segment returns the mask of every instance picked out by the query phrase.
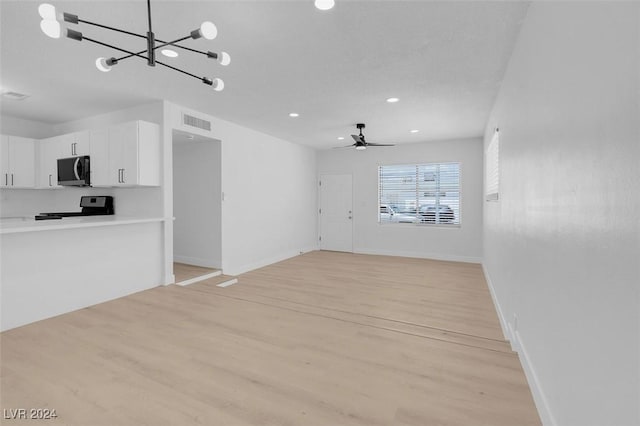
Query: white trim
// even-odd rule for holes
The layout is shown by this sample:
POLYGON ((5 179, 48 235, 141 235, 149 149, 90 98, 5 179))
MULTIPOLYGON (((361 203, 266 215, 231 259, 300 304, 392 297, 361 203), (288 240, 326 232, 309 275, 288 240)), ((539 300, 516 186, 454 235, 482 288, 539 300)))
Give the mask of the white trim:
POLYGON ((306 247, 301 250, 284 252, 278 255, 263 259, 259 261, 248 264, 240 265, 235 267, 227 265, 224 265, 223 269, 226 274, 235 276, 279 262, 298 256, 304 253, 318 250, 318 247, 306 247))
POLYGON ((557 426, 558 424, 550 408, 548 401, 533 367, 525 347, 521 339, 520 333, 516 330, 514 334, 514 340, 518 349, 519 358, 527 379, 536 407, 542 423, 545 426, 557 426))
POLYGON ((434 253, 412 252, 407 251, 387 250, 368 249, 356 248, 353 253, 375 255, 395 256, 414 258, 420 258, 438 260, 447 261, 451 261, 480 264, 482 262, 482 258, 478 257, 443 254, 434 253))
POLYGON ((176 283, 174 284, 181 286, 185 286, 198 282, 221 275, 222 271, 219 270, 214 272, 206 274, 176 283))
MULTIPOLYGON (((512 341, 512 335, 510 332, 510 328, 503 311, 498 300, 494 287, 487 269, 484 263, 482 263, 482 267, 485 278, 497 313, 501 327, 504 337, 508 341, 512 341)), ((513 350, 513 344, 512 347, 513 350)))
POLYGON ((223 282, 219 284, 217 284, 217 287, 223 287, 221 288, 227 287, 234 284, 238 283, 238 279, 236 278, 234 278, 223 282))
POLYGON ((512 350, 518 353, 520 362, 522 366, 540 418, 544 426, 557 426, 557 422, 553 416, 549 406, 548 401, 542 389, 537 375, 531 362, 518 330, 514 328, 512 324, 508 322, 499 302, 496 292, 485 264, 483 262, 482 266, 484 274, 500 323, 502 330, 506 340, 510 341, 512 350))

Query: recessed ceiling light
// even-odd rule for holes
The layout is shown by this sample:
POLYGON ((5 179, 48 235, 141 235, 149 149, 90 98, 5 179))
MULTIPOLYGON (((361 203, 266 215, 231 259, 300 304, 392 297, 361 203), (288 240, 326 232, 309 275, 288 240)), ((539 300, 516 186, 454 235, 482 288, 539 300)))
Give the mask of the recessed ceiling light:
POLYGON ((416 129, 409 131, 412 133, 417 133, 420 131, 416 129))
POLYGON ((339 140, 344 140, 345 138, 341 136, 336 138, 339 140))
POLYGON ((178 54, 176 51, 169 49, 162 49, 161 52, 164 56, 172 58, 174 58, 178 56, 178 54))
POLYGON ((392 97, 385 100, 389 103, 395 103, 399 101, 399 98, 393 97, 392 97))
POLYGON ((314 3, 316 8, 320 10, 328 10, 333 8, 335 4, 335 0, 315 0, 314 3))
POLYGON ((289 117, 299 117, 299 114, 297 113, 291 113, 290 112, 289 117))

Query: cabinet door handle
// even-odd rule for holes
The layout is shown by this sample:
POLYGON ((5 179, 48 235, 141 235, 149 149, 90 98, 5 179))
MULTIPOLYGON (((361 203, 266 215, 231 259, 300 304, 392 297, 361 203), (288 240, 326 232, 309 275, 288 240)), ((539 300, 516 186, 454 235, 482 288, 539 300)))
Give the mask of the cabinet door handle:
POLYGON ((52 184, 52 176, 53 175, 49 174, 49 185, 51 188, 52 184))
POLYGON ((9 174, 5 173, 5 186, 8 186, 8 175, 9 174))
POLYGON ((14 175, 12 172, 11 177, 11 186, 14 186, 14 175))
POLYGON ((122 172, 122 183, 125 183, 125 170, 123 167, 122 172))

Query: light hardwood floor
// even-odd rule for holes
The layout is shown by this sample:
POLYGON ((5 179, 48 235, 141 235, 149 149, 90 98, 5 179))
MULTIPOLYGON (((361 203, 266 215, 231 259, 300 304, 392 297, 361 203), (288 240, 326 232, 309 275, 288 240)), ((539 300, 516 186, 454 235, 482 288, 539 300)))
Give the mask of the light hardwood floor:
MULTIPOLYGON (((240 283, 223 289, 205 280, 185 287, 160 287, 3 333, 1 338, 0 408, 55 408, 58 419, 33 424, 96 425, 349 425, 536 425, 540 424, 518 357, 503 340, 497 318, 479 265, 327 252, 313 252, 239 276, 240 283)), ((8 425, 28 422, 4 420, 8 425)))
POLYGON ((217 269, 202 267, 194 265, 187 264, 176 262, 175 261, 173 265, 175 280, 175 282, 178 283, 194 279, 205 275, 214 273, 219 271, 217 269))

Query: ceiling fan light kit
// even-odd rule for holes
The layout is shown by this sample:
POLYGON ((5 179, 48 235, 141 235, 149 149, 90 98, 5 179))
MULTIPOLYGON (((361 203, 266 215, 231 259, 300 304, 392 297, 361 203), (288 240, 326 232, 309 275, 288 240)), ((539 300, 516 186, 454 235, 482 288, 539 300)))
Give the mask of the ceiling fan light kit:
POLYGON ((218 32, 216 26, 210 21, 203 22, 200 27, 194 30, 187 36, 171 41, 164 41, 156 38, 152 30, 151 8, 150 0, 147 1, 148 32, 143 35, 81 19, 76 15, 64 12, 59 13, 52 4, 42 4, 37 8, 41 19, 40 27, 44 34, 52 38, 59 38, 63 35, 71 39, 79 41, 86 41, 116 50, 126 54, 122 57, 98 58, 95 63, 97 69, 103 72, 109 72, 113 66, 124 60, 135 56, 146 60, 148 65, 153 67, 157 64, 197 79, 210 86, 217 91, 223 90, 224 82, 219 78, 202 77, 160 61, 156 60, 156 50, 160 49, 163 54, 168 57, 177 57, 178 53, 171 49, 162 49, 167 47, 176 48, 203 55, 210 59, 215 59, 220 65, 225 66, 229 65, 231 61, 230 55, 225 52, 218 53, 214 52, 197 50, 180 44, 186 40, 203 38, 209 40, 215 39, 218 32), (69 28, 63 27, 61 23, 78 24, 86 24, 144 39, 146 40, 147 48, 138 52, 134 52, 87 37, 80 32, 69 28))
POLYGON ((362 129, 366 127, 364 123, 359 123, 355 125, 359 131, 359 135, 351 135, 355 142, 354 144, 338 148, 344 148, 355 147, 355 149, 360 151, 365 150, 370 146, 396 146, 393 144, 383 144, 367 142, 363 134, 362 129))

